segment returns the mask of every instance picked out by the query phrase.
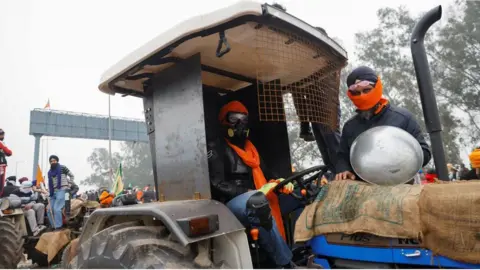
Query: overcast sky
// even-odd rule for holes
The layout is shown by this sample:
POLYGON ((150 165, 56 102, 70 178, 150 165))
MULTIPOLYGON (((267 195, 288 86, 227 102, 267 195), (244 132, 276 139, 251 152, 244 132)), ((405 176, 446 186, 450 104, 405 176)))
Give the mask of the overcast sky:
MULTIPOLYGON (((50 0, 0 0, 0 101, 0 127, 6 131, 6 143, 13 151, 14 155, 9 158, 8 175, 13 175, 18 169, 18 176, 32 177, 34 138, 29 135, 29 111, 35 108, 42 108, 50 98, 51 109, 100 114, 108 114, 108 97, 97 89, 99 78, 104 71, 125 55, 174 25, 190 17, 230 5, 237 0, 179 0, 175 1, 157 0, 84 0, 80 1, 50 0)), ((377 23, 376 12, 380 7, 405 5, 414 13, 424 12, 439 4, 445 7, 452 1, 442 0, 390 0, 386 1, 376 0, 281 0, 275 1, 285 5, 290 13, 315 26, 322 26, 329 35, 341 39, 351 59, 354 59, 354 33, 373 28, 377 23)), ((79 182, 92 172, 86 160, 94 147, 108 147, 108 141, 56 138, 48 141, 48 152, 43 142, 43 156, 58 154, 60 161, 72 170, 79 182)), ((136 98, 115 96, 112 100, 112 115, 142 119, 142 101, 136 98)), ((114 150, 118 149, 119 143, 113 142, 114 150)))

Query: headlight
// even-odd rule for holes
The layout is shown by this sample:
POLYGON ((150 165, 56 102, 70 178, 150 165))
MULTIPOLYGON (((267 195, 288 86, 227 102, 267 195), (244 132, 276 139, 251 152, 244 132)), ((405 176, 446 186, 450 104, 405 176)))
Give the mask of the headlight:
POLYGON ((7 198, 3 198, 0 202, 0 209, 1 211, 6 210, 10 207, 10 202, 7 198))

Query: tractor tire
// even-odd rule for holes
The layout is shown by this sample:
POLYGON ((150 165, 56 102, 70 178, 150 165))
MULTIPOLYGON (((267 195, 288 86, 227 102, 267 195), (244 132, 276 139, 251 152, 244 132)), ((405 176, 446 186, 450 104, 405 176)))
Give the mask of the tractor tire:
POLYGON ((22 260, 23 254, 23 248, 24 240, 20 232, 12 222, 9 219, 3 218, 0 221, 0 269, 16 269, 18 264, 22 260))
POLYGON ((97 233, 89 240, 78 247, 77 264, 75 268, 80 269, 94 268, 99 269, 152 269, 156 268, 173 269, 190 269, 195 268, 193 261, 194 257, 189 247, 185 247, 175 242, 171 241, 169 236, 165 227, 161 226, 141 226, 123 223, 115 225, 97 233))
POLYGON ((75 269, 77 262, 77 258, 76 256, 70 259, 69 261, 70 254, 70 250, 72 246, 72 242, 70 242, 65 248, 63 251, 60 264, 60 268, 65 269, 75 269))

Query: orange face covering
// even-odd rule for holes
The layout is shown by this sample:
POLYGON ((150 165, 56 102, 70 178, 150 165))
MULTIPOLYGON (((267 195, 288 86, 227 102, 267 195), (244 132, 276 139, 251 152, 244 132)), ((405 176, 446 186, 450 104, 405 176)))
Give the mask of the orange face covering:
POLYGON ((472 168, 476 169, 480 168, 480 148, 473 150, 473 151, 469 156, 470 161, 472 168))
MULTIPOLYGON (((367 93, 363 93, 360 95, 356 96, 352 95, 350 91, 348 90, 347 89, 347 94, 348 96, 351 100, 354 105, 360 110, 364 111, 372 109, 375 106, 382 100, 383 89, 382 83, 380 77, 378 77, 378 79, 376 83, 374 88, 369 92, 367 93)), ((386 101, 386 99, 383 99, 384 100, 386 101)))
MULTIPOLYGON (((267 181, 260 166, 260 157, 257 150, 253 144, 248 140, 246 139, 245 150, 242 149, 231 143, 227 140, 228 145, 237 153, 244 163, 252 169, 252 172, 256 189, 260 189, 264 185, 268 182, 267 181)), ((284 240, 286 240, 285 232, 277 195, 273 192, 270 192, 267 196, 272 213, 272 215, 275 220, 278 229, 280 233, 284 240)))

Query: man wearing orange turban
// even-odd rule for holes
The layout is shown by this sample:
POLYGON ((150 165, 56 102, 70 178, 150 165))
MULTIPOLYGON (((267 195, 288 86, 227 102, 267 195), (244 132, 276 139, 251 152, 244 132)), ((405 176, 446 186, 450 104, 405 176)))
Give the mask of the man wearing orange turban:
POLYGON ((473 169, 468 172, 462 177, 462 180, 480 180, 480 145, 478 145, 471 153, 469 156, 470 162, 472 168, 473 169))
POLYGON ((391 105, 383 96, 383 89, 382 82, 379 76, 369 67, 362 66, 353 70, 347 78, 347 95, 357 109, 357 114, 347 121, 344 125, 340 141, 340 147, 338 151, 335 180, 342 180, 349 179, 354 180, 359 178, 354 173, 350 163, 350 148, 356 138, 365 131, 373 127, 386 125, 400 128, 411 134, 419 143, 423 151, 423 167, 431 160, 430 148, 426 142, 420 127, 415 118, 408 110, 391 105))
MULTIPOLYGON (((259 246, 268 254, 270 259, 278 266, 284 268, 296 268, 291 261, 293 256, 289 247, 286 243, 282 217, 277 195, 270 188, 272 181, 282 181, 277 179, 266 167, 256 148, 248 138, 250 131, 249 126, 248 111, 244 105, 237 101, 232 101, 221 108, 218 118, 223 135, 219 143, 209 143, 208 154, 211 173, 212 198, 224 203, 247 229, 258 229, 259 234, 258 241, 259 246)), ((289 195, 293 190, 293 184, 287 184, 282 192, 289 195)))

